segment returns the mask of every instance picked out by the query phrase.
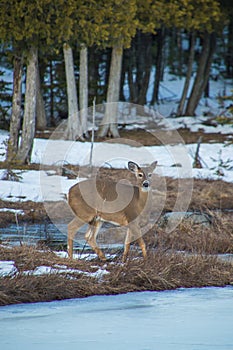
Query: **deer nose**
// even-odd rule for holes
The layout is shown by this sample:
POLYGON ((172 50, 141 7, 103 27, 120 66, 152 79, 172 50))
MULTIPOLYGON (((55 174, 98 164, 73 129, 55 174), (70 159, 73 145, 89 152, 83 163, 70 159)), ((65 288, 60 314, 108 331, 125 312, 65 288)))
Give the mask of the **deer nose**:
POLYGON ((143 187, 148 188, 149 186, 149 181, 144 181, 143 183, 143 187))

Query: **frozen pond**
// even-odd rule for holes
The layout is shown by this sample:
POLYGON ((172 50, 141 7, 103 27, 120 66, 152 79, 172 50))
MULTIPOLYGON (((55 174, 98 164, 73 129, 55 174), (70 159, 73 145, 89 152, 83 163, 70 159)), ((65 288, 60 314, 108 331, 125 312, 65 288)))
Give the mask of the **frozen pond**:
POLYGON ((30 350, 38 349, 49 350, 88 350, 92 349, 111 350, 194 350, 233 349, 233 287, 221 288, 183 289, 175 291, 130 293, 125 295, 111 296, 97 296, 84 299, 77 299, 46 303, 26 304, 0 307, 0 349, 5 350, 13 350, 17 349, 30 350))
MULTIPOLYGON (((0 241, 7 243, 12 246, 18 246, 22 244, 31 245, 35 246, 40 243, 45 243, 49 248, 57 250, 66 249, 67 239, 67 224, 59 224, 58 227, 52 223, 47 223, 43 224, 37 223, 32 224, 26 223, 23 225, 11 224, 5 227, 0 227, 0 241)), ((88 225, 84 225, 79 231, 74 242, 74 250, 79 251, 91 251, 89 246, 86 243, 84 236, 88 228, 88 225)), ((100 242, 99 243, 102 247, 110 250, 112 249, 121 249, 123 246, 123 242, 111 243, 106 242, 105 244, 100 242)), ((108 229, 115 226, 108 223, 104 223, 102 227, 108 229)), ((102 228, 101 232, 105 232, 102 228)))

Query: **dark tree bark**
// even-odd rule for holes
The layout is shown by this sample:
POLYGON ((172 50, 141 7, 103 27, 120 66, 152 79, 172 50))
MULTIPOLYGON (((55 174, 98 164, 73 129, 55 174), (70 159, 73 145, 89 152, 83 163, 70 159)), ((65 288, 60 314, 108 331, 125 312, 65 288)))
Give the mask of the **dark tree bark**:
POLYGON ((10 162, 14 160, 18 151, 19 137, 20 126, 21 122, 22 104, 22 86, 23 64, 23 59, 22 55, 15 55, 14 62, 14 69, 13 86, 12 109, 10 125, 10 133, 7 150, 7 161, 10 162))
POLYGON ((37 70, 36 85, 37 83, 36 90, 36 129, 39 130, 45 130, 47 123, 45 108, 42 91, 41 90, 40 74, 38 64, 37 65, 37 70))
POLYGON ((50 99, 49 103, 50 115, 50 124, 51 126, 55 126, 56 125, 54 113, 54 76, 53 67, 53 63, 52 58, 49 62, 49 69, 50 87, 50 95, 49 93, 50 99))
POLYGON ((132 40, 132 44, 130 49, 125 50, 125 59, 127 67, 126 69, 127 71, 127 76, 129 92, 129 101, 133 103, 136 103, 137 101, 137 91, 134 77, 135 65, 135 59, 137 55, 137 53, 135 47, 135 40, 136 39, 132 40))
POLYGON ((181 99, 178 106, 176 115, 177 114, 179 116, 183 115, 183 114, 185 103, 187 96, 191 78, 192 74, 193 64, 194 61, 195 49, 196 33, 193 31, 190 36, 190 42, 189 57, 188 62, 186 75, 184 87, 182 93, 181 99))
POLYGON ((153 93, 152 97, 151 104, 158 102, 159 90, 159 86, 163 76, 163 50, 165 33, 165 29, 163 26, 162 28, 158 30, 157 37, 157 52, 156 65, 156 69, 155 76, 153 93))
POLYGON ((203 46, 199 61, 198 67, 194 83, 192 89, 190 97, 189 97, 185 113, 185 115, 190 116, 195 115, 195 111, 197 107, 205 88, 208 81, 211 64, 216 45, 216 37, 215 33, 205 33, 203 42, 203 46))
POLYGON ((95 48, 97 47, 89 47, 88 50, 89 59, 88 62, 88 72, 89 92, 89 105, 91 105, 95 97, 97 102, 97 103, 102 102, 101 100, 102 96, 99 96, 98 89, 98 84, 100 76, 99 75, 99 68, 100 56, 99 51, 95 48))
POLYGON ((182 76, 183 60, 183 55, 182 38, 182 32, 181 30, 177 30, 177 44, 176 48, 178 52, 177 59, 177 74, 178 76, 182 76))
POLYGON ((125 84, 127 80, 127 61, 125 53, 125 49, 123 53, 122 64, 122 70, 120 84, 120 95, 119 97, 120 101, 126 101, 125 94, 124 95, 124 90, 125 84))
POLYGON ((143 61, 141 79, 139 86, 138 93, 139 91, 138 98, 138 104, 143 105, 145 105, 147 102, 146 96, 147 94, 149 84, 151 69, 152 63, 151 54, 152 42, 152 38, 151 34, 144 34, 143 37, 143 44, 141 48, 143 52, 143 61))
POLYGON ((228 26, 228 40, 227 47, 226 60, 226 65, 227 77, 229 78, 233 78, 233 20, 231 16, 230 21, 230 22, 228 26))
POLYGON ((148 89, 151 70, 152 64, 152 54, 151 50, 152 46, 152 35, 147 33, 146 34, 138 31, 135 38, 132 40, 132 44, 130 49, 125 50, 125 52, 123 64, 123 68, 126 73, 129 91, 129 102, 136 103, 142 105, 147 103, 146 97, 148 89))

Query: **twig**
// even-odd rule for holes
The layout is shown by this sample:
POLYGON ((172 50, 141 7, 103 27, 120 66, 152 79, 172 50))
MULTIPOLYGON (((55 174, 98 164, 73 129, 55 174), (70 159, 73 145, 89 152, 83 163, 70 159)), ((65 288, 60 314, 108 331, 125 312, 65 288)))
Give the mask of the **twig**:
POLYGON ((202 166, 199 155, 200 146, 202 141, 202 136, 200 136, 197 142, 197 147, 194 158, 193 167, 196 168, 202 168, 202 166))

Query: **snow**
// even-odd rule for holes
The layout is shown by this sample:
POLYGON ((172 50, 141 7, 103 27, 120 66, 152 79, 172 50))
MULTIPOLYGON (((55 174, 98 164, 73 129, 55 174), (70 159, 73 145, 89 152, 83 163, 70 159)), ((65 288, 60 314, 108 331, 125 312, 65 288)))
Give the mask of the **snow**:
POLYGON ((189 117, 169 118, 165 119, 171 124, 174 129, 187 128, 191 130, 189 131, 196 132, 202 130, 206 133, 213 133, 218 134, 216 133, 227 134, 232 134, 233 132, 233 126, 225 124, 224 125, 218 124, 220 125, 212 126, 205 125, 202 123, 206 121, 206 117, 201 116, 201 117, 194 117, 196 118, 189 117))
MULTIPOLYGON (((123 144, 104 142, 94 144, 93 161, 93 165, 99 167, 126 168, 128 160, 132 160, 140 164, 149 164, 155 159, 159 162, 155 172, 162 176, 168 176, 176 178, 180 178, 221 179, 228 182, 233 182, 233 144, 225 144, 217 143, 201 144, 200 149, 200 158, 203 168, 201 169, 193 169, 192 164, 197 145, 193 144, 182 145, 144 146, 134 147, 130 144, 123 144)), ((0 180, 0 198, 9 201, 24 201, 29 200, 37 202, 63 200, 67 194, 70 187, 84 178, 79 178, 71 180, 66 177, 58 175, 55 171, 36 170, 24 171, 18 170, 14 172, 23 179, 19 182, 0 180)), ((63 164, 72 164, 84 166, 89 164, 91 142, 75 142, 60 140, 53 140, 35 139, 32 156, 32 162, 56 167, 63 164)), ((0 142, 2 151, 2 160, 4 160, 4 141, 9 136, 6 132, 0 132, 0 142)), ((0 169, 0 179, 3 176, 5 169, 0 169)))
MULTIPOLYGON (((56 302, 27 304, 0 307, 0 348, 4 350, 22 349, 39 350, 93 349, 162 350, 206 350, 219 349, 224 350, 233 348, 232 324, 233 306, 233 287, 225 288, 182 289, 174 291, 133 293, 115 296, 97 296, 84 299, 75 299, 56 302)), ((192 164, 197 145, 193 144, 184 145, 180 144, 146 147, 139 144, 135 147, 128 139, 128 144, 120 144, 105 142, 94 144, 93 166, 113 168, 125 168, 128 160, 132 160, 141 164, 148 164, 158 159, 157 175, 179 178, 221 179, 233 183, 233 144, 221 143, 202 143, 200 147, 200 158, 203 168, 193 169, 192 164)), ((35 202, 63 200, 70 187, 82 179, 77 173, 77 179, 71 180, 56 173, 56 168, 67 163, 84 166, 89 164, 91 146, 89 142, 74 142, 62 140, 48 140, 35 138, 33 147, 32 163, 41 164, 41 169, 26 171, 12 170, 23 178, 20 182, 6 181, 1 180, 5 169, 0 170, 0 199, 13 202, 30 200, 35 202), (45 171, 43 165, 53 166, 54 170, 45 171)), ((204 116, 206 112, 218 115, 226 111, 227 101, 222 106, 217 100, 219 95, 231 95, 232 81, 219 79, 210 83, 210 99, 202 99, 196 111, 197 117, 189 117, 171 118, 172 113, 176 111, 177 103, 181 95, 184 79, 175 78, 166 71, 160 90, 160 103, 154 106, 154 116, 155 128, 151 132, 156 131, 156 126, 164 130, 178 130, 187 126, 192 132, 202 130, 207 133, 233 134, 233 127, 229 125, 208 126, 204 124, 208 118, 204 116)), ((81 274, 100 280, 108 272, 105 267, 97 267, 95 272, 88 272, 69 268, 65 265, 39 266, 33 270, 26 271, 25 274, 36 275, 68 273, 75 277, 81 274)), ((120 121, 127 124, 126 129, 131 130, 136 127, 146 128, 149 119, 136 116, 136 107, 129 109, 130 118, 124 114, 120 121)), ((19 273, 14 261, 0 261, 0 277, 14 276, 19 273)), ((4 161, 6 156, 6 143, 9 133, 0 129, 0 161, 4 161)), ((11 212, 17 215, 24 215, 23 211, 10 208, 1 208, 1 212, 11 212)), ((147 96, 150 101, 153 84, 153 71, 147 96)), ((82 254, 81 258, 91 260, 95 254, 82 254)), ((58 256, 67 256, 67 252, 58 252, 58 256)), ((13 81, 10 76, 6 80, 13 81)))
MULTIPOLYGON (((97 257, 98 256, 94 253, 88 253, 82 252, 81 254, 79 253, 73 253, 73 258, 76 259, 88 261, 95 260, 97 257)), ((59 252, 54 252, 58 257, 63 258, 68 258, 68 253, 65 251, 57 251, 59 252)), ((114 254, 105 254, 107 260, 113 259, 117 256, 114 254)))
POLYGON ((56 267, 46 266, 39 266, 34 269, 35 270, 24 271, 24 273, 22 274, 29 275, 33 275, 35 276, 49 274, 71 274, 75 276, 76 275, 83 275, 89 277, 100 279, 105 275, 109 273, 106 269, 98 268, 98 270, 94 272, 85 272, 81 270, 68 268, 65 266, 57 265, 56 267))
MULTIPOLYGON (((37 267, 33 270, 28 270, 23 272, 24 275, 30 275, 37 276, 51 274, 72 274, 74 277, 78 275, 83 275, 88 277, 95 278, 101 280, 101 278, 105 275, 109 273, 104 267, 103 265, 103 268, 98 267, 96 271, 94 272, 86 272, 81 270, 69 268, 65 265, 60 265, 58 264, 53 267, 49 266, 39 266, 37 267)), ((15 262, 13 261, 0 261, 0 277, 3 277, 15 275, 16 276, 19 272, 18 270, 15 266, 15 262)), ((96 258, 96 256, 92 255, 96 258)))
MULTIPOLYGON (((164 81, 160 83, 159 94, 159 103, 154 106, 155 109, 164 116, 167 117, 176 112, 179 100, 180 100, 183 89, 185 78, 183 77, 178 77, 169 73, 168 69, 166 69, 164 75, 164 81)), ((210 116, 210 114, 219 115, 224 112, 226 114, 226 105, 229 104, 229 100, 225 105, 218 102, 218 98, 221 96, 230 96, 232 93, 232 79, 225 79, 220 76, 217 80, 213 79, 210 79, 210 83, 209 98, 202 98, 195 112, 197 116, 204 116, 207 112, 210 116)), ((154 71, 151 72, 151 77, 147 94, 147 100, 151 101, 153 91, 154 77, 154 71)), ((195 76, 193 75, 190 82, 189 92, 187 97, 189 97, 195 76)))
MULTIPOLYGON (((231 141, 233 136, 233 125, 222 125, 208 126, 204 123, 210 118, 205 116, 206 112, 212 112, 216 115, 227 114, 226 109, 230 101, 219 102, 219 96, 231 94, 232 86, 232 81, 223 79, 219 76, 219 80, 210 80, 210 98, 206 99, 202 98, 196 112, 197 116, 193 117, 183 117, 175 118, 171 116, 177 107, 177 103, 181 96, 184 79, 174 76, 166 69, 164 75, 164 80, 161 84, 160 91, 160 103, 151 108, 147 106, 140 106, 128 103, 119 102, 119 122, 126 124, 126 129, 130 130, 137 127, 146 129, 157 138, 156 130, 173 130, 175 134, 176 144, 169 145, 145 147, 138 142, 136 148, 133 140, 124 140, 124 144, 115 143, 111 141, 95 143, 92 162, 95 167, 126 168, 128 160, 132 160, 140 164, 148 164, 157 159, 158 165, 155 172, 162 176, 169 176, 175 178, 221 179, 228 182, 233 182, 233 143, 202 143, 200 149, 200 157, 203 169, 191 169, 197 144, 182 145, 182 139, 179 135, 179 129, 186 127, 193 132, 200 130, 206 133, 232 134, 231 141)), ((89 166, 90 160, 91 142, 76 142, 53 139, 43 139, 35 138, 32 153, 32 163, 41 165, 41 170, 19 171, 14 172, 22 177, 21 182, 5 181, 1 180, 6 169, 0 169, 0 199, 13 202, 30 200, 35 202, 63 200, 68 192, 69 188, 75 183, 83 179, 77 174, 77 180, 70 180, 56 172, 56 168, 71 164, 83 166, 89 166), (54 170, 44 170, 45 165, 53 166, 54 170)), ((0 129, 0 162, 6 159, 6 143, 9 133, 0 129)), ((152 71, 147 97, 150 101, 153 88, 154 71, 152 71)), ((103 105, 97 105, 96 110, 96 123, 102 117, 103 105)), ((58 132, 64 131, 63 125, 58 132)), ((6 77, 10 76, 7 70, 6 77)), ((127 90, 124 91, 127 97, 127 90)))
POLYGON ((0 261, 0 277, 11 276, 17 272, 17 270, 14 264, 14 261, 0 261))
POLYGON ((12 213, 16 215, 23 215, 25 214, 23 210, 7 208, 0 208, 0 212, 8 212, 12 213))
POLYGON ((208 350, 217 349, 225 350, 233 348, 232 324, 233 306, 233 287, 222 288, 182 289, 174 291, 130 293, 124 295, 110 296, 96 296, 83 299, 78 299, 41 303, 15 305, 0 307, 0 324, 1 330, 0 345, 3 350, 12 350, 16 348, 27 350, 64 350, 68 349, 103 350, 107 349, 116 350, 122 349, 133 350, 208 350))

